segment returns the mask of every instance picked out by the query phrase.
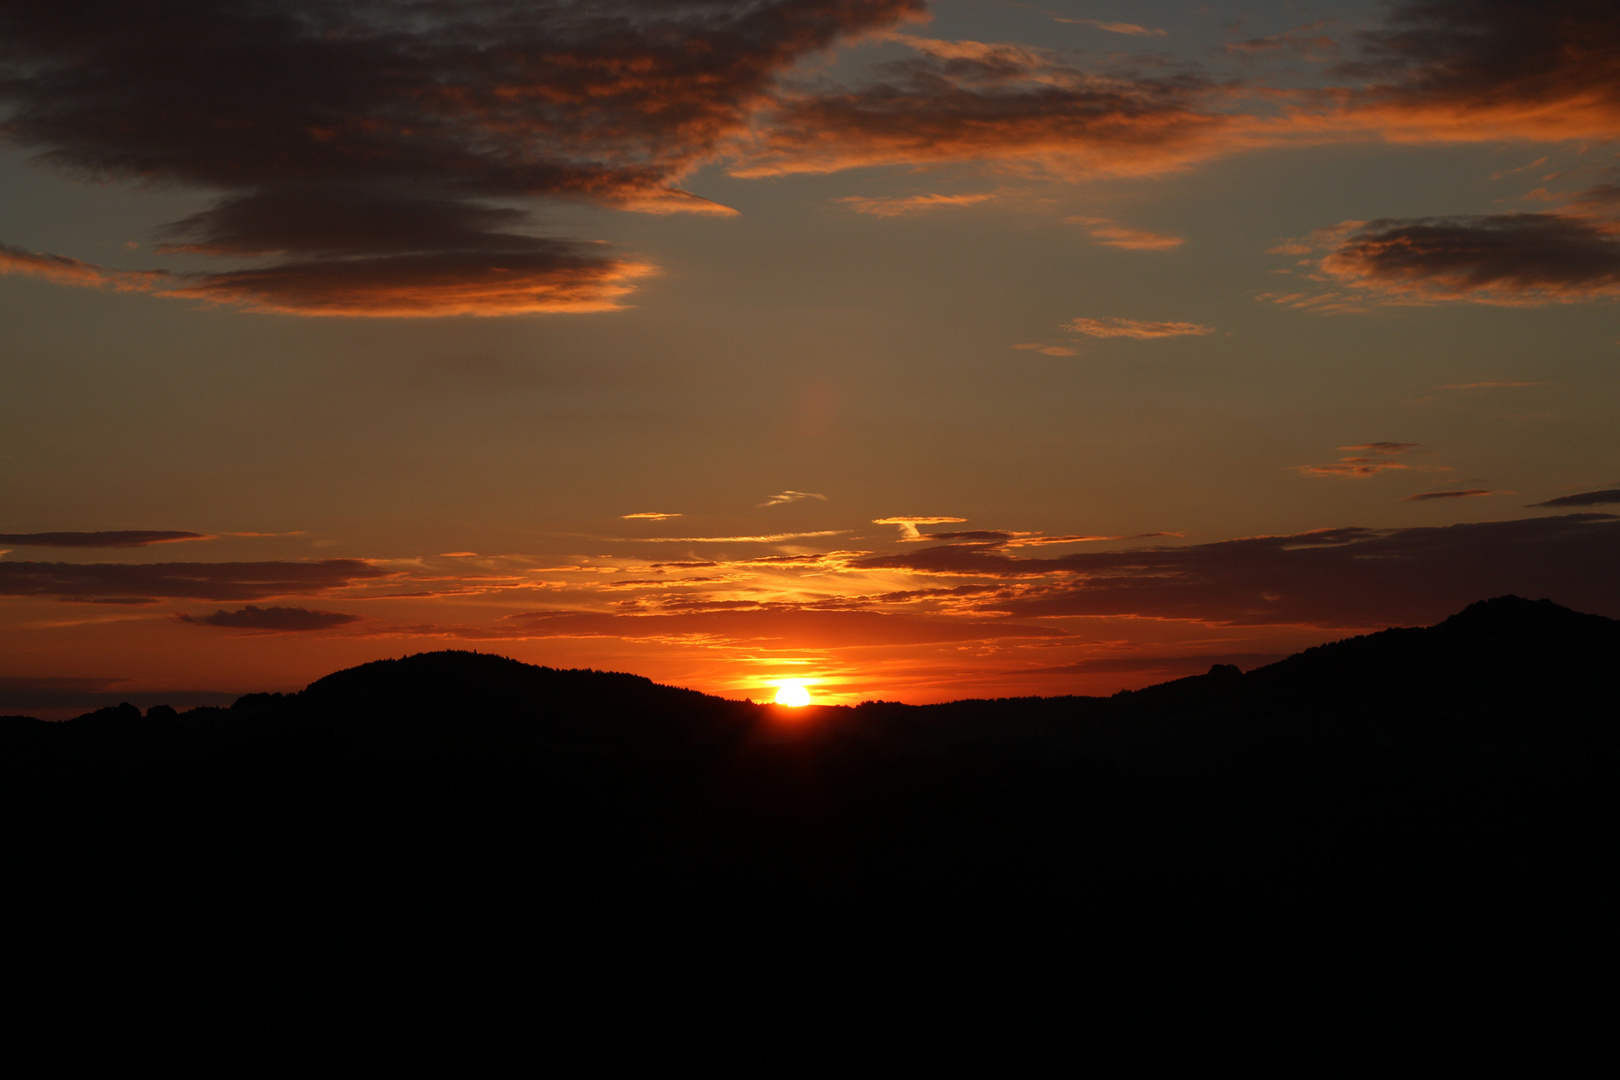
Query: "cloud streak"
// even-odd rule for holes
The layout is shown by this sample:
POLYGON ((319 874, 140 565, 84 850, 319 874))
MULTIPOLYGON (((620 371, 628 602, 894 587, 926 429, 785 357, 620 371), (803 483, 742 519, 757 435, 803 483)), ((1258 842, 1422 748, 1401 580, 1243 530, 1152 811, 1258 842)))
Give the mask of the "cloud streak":
POLYGON ((1612 488, 1579 493, 1558 497, 1530 505, 1536 508, 1569 508, 1601 505, 1620 504, 1620 488, 1612 488))
POLYGON ((229 601, 250 601, 290 595, 315 595, 390 576, 392 572, 355 559, 334 559, 314 562, 86 564, 0 561, 0 595, 45 597, 95 603, 142 604, 165 598, 229 601))
POLYGON ((1396 458, 1417 448, 1421 444, 1382 441, 1367 444, 1339 447, 1352 453, 1331 463, 1305 466, 1298 466, 1296 471, 1309 476, 1369 477, 1385 471, 1404 470, 1412 467, 1396 458))
POLYGON ((69 548, 129 548, 150 546, 155 544, 214 539, 211 535, 183 531, 161 530, 127 530, 123 531, 23 533, 0 533, 0 544, 69 548))
POLYGON ((1095 319, 1091 318, 1077 318, 1061 327, 1067 331, 1099 338, 1122 338, 1145 340, 1184 336, 1200 336, 1212 333, 1217 328, 1184 321, 1145 321, 1120 318, 1095 319))
POLYGON ((1512 493, 1481 489, 1460 489, 1420 493, 1407 496, 1404 501, 1420 502, 1425 501, 1448 500, 1485 496, 1507 494, 1512 493))
POLYGON ((208 615, 181 614, 177 616, 180 621, 204 626, 272 633, 307 632, 332 629, 359 621, 362 617, 356 615, 294 607, 275 606, 264 608, 249 605, 237 611, 220 610, 208 615))
POLYGON ((1143 250, 1152 251, 1171 250, 1184 244, 1183 238, 1122 226, 1107 218, 1079 216, 1064 219, 1068 222, 1084 226, 1093 240, 1102 245, 1127 250, 1143 250))
POLYGON ((1050 558, 1018 558, 989 545, 954 545, 853 560, 856 569, 903 569, 944 576, 1012 579, 1055 578, 1056 584, 995 601, 997 610, 1017 618, 1068 616, 1127 616, 1192 620, 1217 625, 1293 625, 1340 628, 1432 623, 1484 596, 1512 593, 1576 604, 1586 610, 1620 612, 1620 579, 1613 573, 1615 545, 1620 544, 1620 517, 1600 512, 1428 528, 1377 530, 1355 527, 1182 546, 1071 554, 1050 558))

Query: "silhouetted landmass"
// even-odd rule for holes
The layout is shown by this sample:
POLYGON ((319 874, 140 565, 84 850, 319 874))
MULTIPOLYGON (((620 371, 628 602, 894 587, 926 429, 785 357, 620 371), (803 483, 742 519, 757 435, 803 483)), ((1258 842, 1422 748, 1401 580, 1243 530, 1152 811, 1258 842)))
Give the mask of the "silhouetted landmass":
POLYGON ((1065 1039, 1088 1066, 1147 1070, 1231 1046, 1269 1047, 1295 1063, 1455 1048, 1459 1025, 1518 1042, 1601 1029, 1608 998, 1578 990, 1610 978, 1613 942, 1618 621, 1506 596, 1474 605, 1435 627, 1386 631, 1322 646, 1245 674, 1232 666, 1108 698, 1032 698, 791 710, 712 697, 623 674, 548 669, 472 652, 429 653, 338 671, 296 694, 247 694, 228 709, 105 708, 62 724, 0 717, 11 919, 22 947, 11 971, 49 1023, 110 1022, 142 1002, 261 1050, 337 1035, 415 1046, 476 1023, 557 1046, 585 1041, 599 1062, 655 1046, 704 1059, 753 1030, 788 1040, 751 1064, 760 1072, 795 1071, 823 1049, 865 1036, 931 1031, 916 1054, 946 1053, 970 1032, 995 1033, 1001 1067, 1065 1039))

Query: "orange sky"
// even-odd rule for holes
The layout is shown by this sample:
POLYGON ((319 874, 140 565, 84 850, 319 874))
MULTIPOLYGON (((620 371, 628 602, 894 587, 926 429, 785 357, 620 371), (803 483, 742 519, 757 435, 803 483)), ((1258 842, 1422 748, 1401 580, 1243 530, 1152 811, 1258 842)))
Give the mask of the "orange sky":
POLYGON ((828 701, 1110 692, 1234 662, 1245 668, 1346 633, 1439 619, 1476 599, 1512 591, 1618 616, 1620 182, 1620 15, 1601 3, 1059 3, 1048 10, 974 0, 770 0, 436 5, 156 3, 137 12, 18 0, 0 20, 0 113, 0 711, 63 716, 106 701, 201 703, 302 684, 353 662, 436 648, 478 648, 551 665, 610 668, 756 700, 790 677, 828 701))

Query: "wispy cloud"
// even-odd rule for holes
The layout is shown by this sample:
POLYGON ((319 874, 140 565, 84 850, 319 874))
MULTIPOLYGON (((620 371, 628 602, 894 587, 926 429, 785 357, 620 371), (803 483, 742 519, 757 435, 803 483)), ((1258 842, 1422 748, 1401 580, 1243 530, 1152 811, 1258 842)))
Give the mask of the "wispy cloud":
POLYGON ((1331 463, 1296 467, 1296 471, 1308 476, 1334 476, 1369 477, 1385 471, 1410 469, 1408 465, 1397 458, 1417 448, 1419 443, 1383 442, 1339 447, 1352 453, 1331 463))
POLYGON ((1404 501, 1422 501, 1445 500, 1483 496, 1513 494, 1512 492, 1483 489, 1460 489, 1456 490, 1437 491, 1421 493, 1407 496, 1404 501))
POLYGON ((1602 505, 1620 504, 1620 488, 1612 488, 1579 493, 1553 498, 1530 506, 1536 508, 1569 508, 1602 505))
POLYGON ((786 504, 809 499, 826 501, 828 497, 823 494, 786 490, 768 498, 766 502, 759 504, 760 508, 786 504))
POLYGON ((680 513, 648 512, 639 512, 620 516, 624 520, 640 520, 663 521, 682 516, 680 513))
POLYGON ((356 615, 292 607, 271 607, 263 608, 250 605, 236 611, 219 610, 209 615, 182 614, 177 616, 180 621, 206 626, 269 633, 307 632, 332 629, 359 621, 363 617, 356 615))
POLYGON ((923 538, 917 525, 929 524, 962 523, 969 519, 949 516, 923 516, 919 517, 888 517, 880 519, 874 519, 873 523, 881 525, 894 525, 899 527, 902 540, 915 540, 923 538))
POLYGON ((1145 321, 1120 318, 1095 319, 1091 318, 1077 318, 1063 325, 1064 330, 1093 337, 1104 338, 1156 339, 1169 337, 1206 335, 1215 332, 1215 327, 1180 321, 1145 321))
POLYGON ((850 196, 834 200, 858 213, 884 217, 900 216, 947 208, 968 206, 992 200, 998 197, 992 193, 956 195, 930 194, 902 197, 872 197, 850 196))
POLYGON ((1171 250, 1184 244, 1183 238, 1120 225, 1110 219, 1101 217, 1076 216, 1065 218, 1066 222, 1084 226, 1092 238, 1102 245, 1129 250, 1148 250, 1152 251, 1171 250))
POLYGON ((260 600, 274 597, 318 595, 359 583, 389 577, 395 573, 358 559, 334 559, 314 562, 275 562, 167 563, 145 564, 0 562, 0 595, 49 597, 95 603, 132 604, 152 603, 161 598, 236 601, 260 600))
POLYGON ((845 534, 850 530, 821 530, 814 531, 753 535, 707 537, 660 537, 620 538, 621 542, 650 543, 776 543, 799 539, 832 536, 845 534))
POLYGON ((1160 29, 1150 29, 1139 24, 1105 21, 1092 19, 1064 17, 1048 12, 1053 21, 1064 24, 1081 25, 1107 32, 1125 35, 1163 37, 1167 36, 1167 31, 1160 29))
POLYGON ((151 546, 155 544, 214 539, 212 535, 172 530, 126 530, 91 532, 63 532, 0 534, 0 543, 22 546, 69 548, 127 548, 151 546))
POLYGON ((1040 342, 1032 342, 1012 345, 1011 349, 1033 351, 1049 356, 1062 357, 1079 355, 1079 350, 1064 345, 1048 344, 1040 342))

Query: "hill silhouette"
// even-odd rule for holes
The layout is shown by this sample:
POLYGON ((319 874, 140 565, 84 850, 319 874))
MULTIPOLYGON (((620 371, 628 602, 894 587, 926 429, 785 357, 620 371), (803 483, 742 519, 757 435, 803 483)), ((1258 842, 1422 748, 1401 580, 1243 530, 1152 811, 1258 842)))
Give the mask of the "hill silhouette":
POLYGON ((798 709, 729 701, 623 674, 545 668, 469 651, 426 653, 337 671, 295 694, 248 694, 227 709, 106 708, 63 724, 8 717, 0 725, 1 858, 24 887, 9 894, 10 926, 27 929, 13 967, 51 1023, 114 1016, 155 995, 172 1012, 264 1046, 269 1032, 353 1032, 414 1027, 407 1044, 468 1016, 521 1029, 542 1014, 547 1037, 620 1047, 633 1029, 698 1034, 780 1026, 786 1001, 824 1033, 894 1027, 920 1015, 963 1031, 1025 1022, 1084 1029, 1089 1063, 1170 1063, 1177 1044, 1140 1038, 1169 1024, 1196 1042, 1264 1028, 1318 1048, 1346 1023, 1370 1046, 1437 1038, 1454 1019, 1512 1013, 1521 1032, 1587 1015, 1595 1003, 1574 993, 1610 965, 1617 785, 1614 693, 1620 622, 1506 596, 1473 605, 1435 627, 1388 630, 1321 646, 1245 674, 1232 666, 1108 698, 1033 698, 798 709))

